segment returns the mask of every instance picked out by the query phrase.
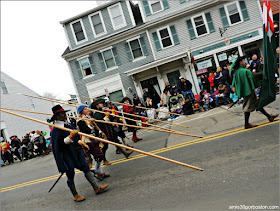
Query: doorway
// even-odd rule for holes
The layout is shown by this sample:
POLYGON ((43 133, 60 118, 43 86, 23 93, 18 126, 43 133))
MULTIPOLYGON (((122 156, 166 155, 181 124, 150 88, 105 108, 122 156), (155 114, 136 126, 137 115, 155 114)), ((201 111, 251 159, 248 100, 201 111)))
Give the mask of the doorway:
POLYGON ((142 89, 146 89, 147 93, 148 91, 152 99, 153 103, 153 104, 157 105, 160 101, 161 92, 157 78, 158 77, 154 77, 149 79, 141 81, 140 82, 142 89))
POLYGON ((179 70, 177 70, 169 73, 167 73, 167 76, 169 84, 169 85, 173 86, 174 85, 179 85, 177 84, 179 80, 180 74, 179 70))

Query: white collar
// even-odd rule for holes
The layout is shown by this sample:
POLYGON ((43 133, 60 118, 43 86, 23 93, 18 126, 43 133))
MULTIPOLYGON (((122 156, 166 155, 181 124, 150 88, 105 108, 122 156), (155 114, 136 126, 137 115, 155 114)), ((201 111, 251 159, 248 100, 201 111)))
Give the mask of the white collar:
POLYGON ((57 122, 56 120, 54 124, 61 127, 64 127, 64 123, 66 122, 62 121, 57 120, 57 122))

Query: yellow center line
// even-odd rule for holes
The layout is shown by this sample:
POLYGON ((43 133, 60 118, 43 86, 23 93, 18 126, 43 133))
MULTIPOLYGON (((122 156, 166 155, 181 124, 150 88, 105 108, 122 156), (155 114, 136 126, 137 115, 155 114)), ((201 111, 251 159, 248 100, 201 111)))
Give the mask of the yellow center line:
MULTIPOLYGON (((262 127, 274 124, 279 122, 278 118, 277 121, 271 122, 264 122, 258 123, 258 127, 247 129, 245 131, 244 127, 235 129, 230 131, 228 131, 221 133, 205 137, 205 138, 198 139, 182 143, 168 147, 159 149, 158 150, 150 151, 150 153, 155 154, 156 154, 188 146, 209 141, 222 138, 223 137, 230 136, 235 134, 244 132, 256 129, 262 127)), ((39 179, 23 183, 17 185, 11 186, 4 188, 1 189, 1 192, 4 192, 27 186, 44 182, 56 179, 60 176, 60 174, 56 174, 58 175, 55 175, 39 179)), ((124 158, 113 161, 112 160, 112 165, 118 164, 145 157, 147 157, 147 155, 146 155, 141 154, 130 157, 129 159, 124 158)), ((81 173, 81 171, 75 169, 75 173, 81 173)), ((67 175, 63 175, 64 178, 67 175)))

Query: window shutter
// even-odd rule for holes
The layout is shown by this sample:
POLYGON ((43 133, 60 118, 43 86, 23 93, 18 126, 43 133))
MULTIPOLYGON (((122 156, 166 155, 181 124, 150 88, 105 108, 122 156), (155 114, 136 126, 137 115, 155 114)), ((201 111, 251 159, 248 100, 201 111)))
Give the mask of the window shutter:
POLYGON ((176 45, 180 44, 179 39, 177 34, 176 29, 174 25, 173 25, 171 26, 170 27, 171 32, 173 39, 175 45, 176 45))
POLYGON ((125 43, 125 47, 127 54, 129 63, 130 62, 133 60, 133 57, 128 43, 125 43))
POLYGON ((142 0, 143 4, 146 15, 147 16, 151 15, 151 12, 148 1, 144 0, 143 1, 142 0))
POLYGON ((182 3, 186 2, 186 0, 180 0, 180 3, 182 3))
POLYGON ((210 33, 215 32, 215 28, 213 22, 213 20, 212 20, 210 12, 206 13, 205 14, 205 15, 207 22, 210 33))
POLYGON ((106 67, 102 56, 101 53, 98 53, 98 55, 101 67, 102 71, 105 71, 106 69, 106 67))
POLYGON ((143 53, 145 56, 149 55, 149 53, 145 44, 144 37, 140 37, 140 42, 143 52, 143 53))
POLYGON ((90 63, 92 73, 95 74, 97 74, 97 71, 95 66, 93 60, 92 56, 88 56, 90 57, 88 58, 90 63))
POLYGON ((157 33, 158 32, 154 32, 152 33, 155 45, 157 51, 161 51, 162 50, 159 40, 157 33))
POLYGON ((80 66, 80 65, 78 61, 75 62, 76 72, 77 72, 80 79, 84 78, 83 77, 83 74, 81 69, 80 66))
POLYGON ((220 13, 223 26, 225 28, 229 27, 229 23, 228 20, 224 7, 220 8, 219 7, 219 11, 220 13))
POLYGON ((196 37, 192 23, 190 19, 186 21, 189 33, 190 37, 191 40, 196 38, 196 37))
POLYGON ((243 18, 244 21, 246 21, 250 19, 246 6, 245 2, 243 1, 239 1, 240 6, 243 18))
POLYGON ((164 0, 162 1, 164 9, 168 9, 170 7, 168 1, 164 0))
POLYGON ((121 65, 121 61, 120 60, 117 52, 116 47, 113 47, 112 52, 113 50, 113 53, 116 63, 117 66, 120 66, 121 65))

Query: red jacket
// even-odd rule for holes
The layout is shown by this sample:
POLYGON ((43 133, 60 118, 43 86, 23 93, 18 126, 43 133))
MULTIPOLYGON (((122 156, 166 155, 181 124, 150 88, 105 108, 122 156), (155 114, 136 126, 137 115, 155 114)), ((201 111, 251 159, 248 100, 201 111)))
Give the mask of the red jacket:
POLYGON ((210 83, 210 87, 213 87, 214 85, 214 76, 213 75, 209 77, 208 78, 208 79, 210 83))
POLYGON ((132 106, 124 105, 123 106, 123 111, 127 113, 135 114, 134 111, 133 107, 132 106))

